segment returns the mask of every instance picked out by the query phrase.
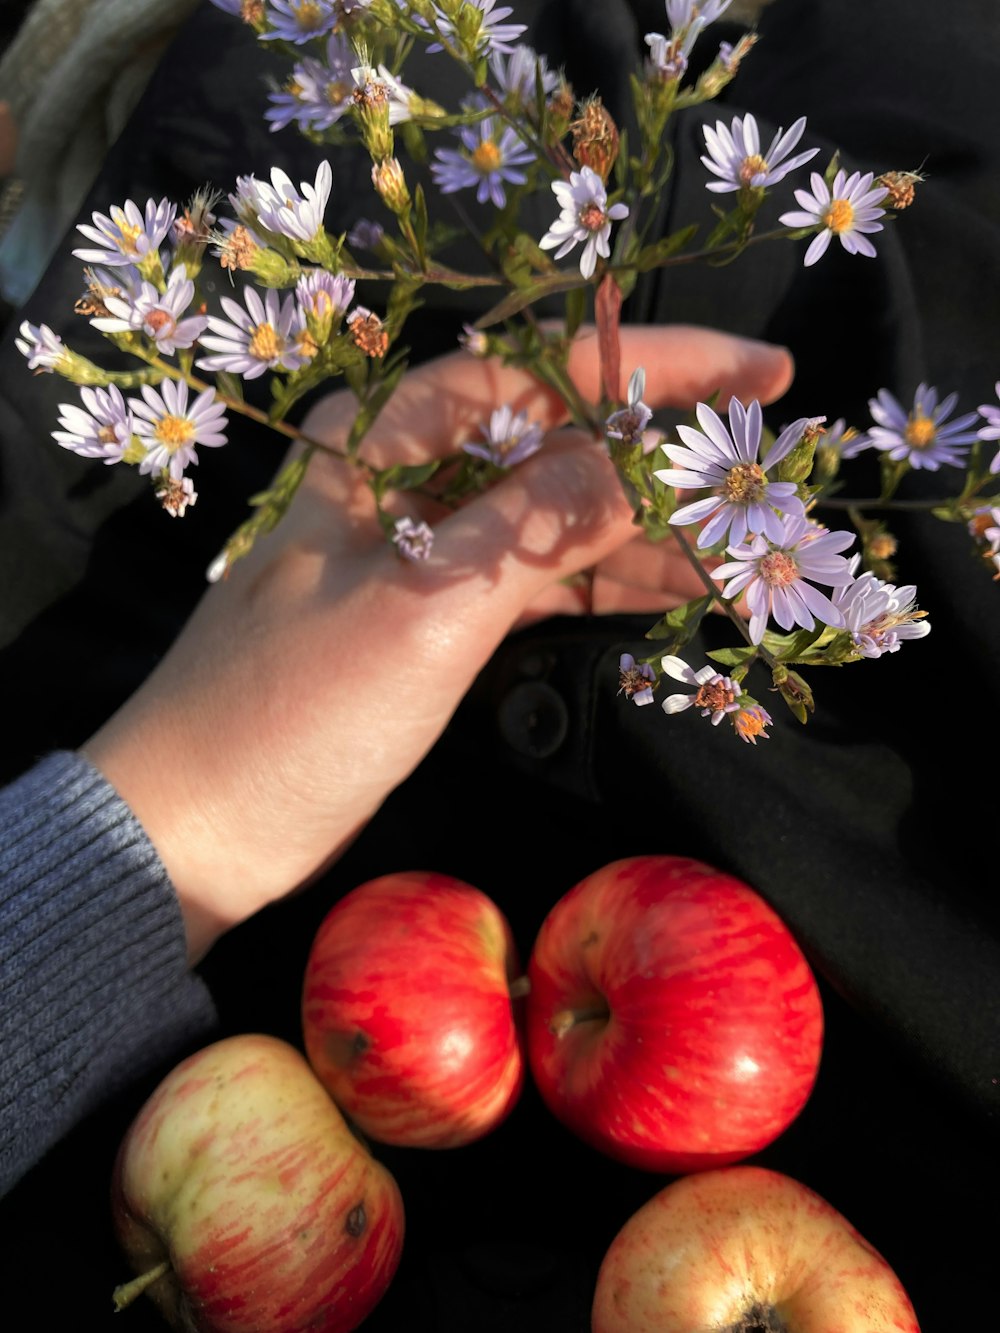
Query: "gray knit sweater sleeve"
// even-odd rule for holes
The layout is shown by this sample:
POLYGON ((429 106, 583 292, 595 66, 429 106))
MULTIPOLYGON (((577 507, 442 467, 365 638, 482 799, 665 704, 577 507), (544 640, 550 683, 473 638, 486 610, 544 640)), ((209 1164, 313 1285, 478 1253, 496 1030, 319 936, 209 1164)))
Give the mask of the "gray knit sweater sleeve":
POLYGON ((95 1109, 110 1093, 211 1031, 215 1014, 206 986, 188 970, 183 925, 176 897, 157 854, 135 817, 104 778, 78 754, 52 753, 0 793, 0 1194, 5 1191, 82 1116, 95 1109))

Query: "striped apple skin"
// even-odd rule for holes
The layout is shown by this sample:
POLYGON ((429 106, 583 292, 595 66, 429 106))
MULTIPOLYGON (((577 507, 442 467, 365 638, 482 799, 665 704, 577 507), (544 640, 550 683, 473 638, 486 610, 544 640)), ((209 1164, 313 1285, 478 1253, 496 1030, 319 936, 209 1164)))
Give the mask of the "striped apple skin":
POLYGON ((482 891, 449 875, 416 871, 388 874, 358 886, 331 909, 314 937, 304 977, 302 1014, 305 1048, 315 1072, 345 1113, 367 1137, 393 1145, 432 1148, 453 1148, 481 1138, 504 1120, 520 1097, 525 1069, 522 1038, 509 987, 520 971, 510 926, 496 904, 482 891))
POLYGON ((147 1290, 173 1327, 210 1333, 348 1333, 367 1317, 387 1290, 402 1255, 404 1207, 394 1178, 357 1139, 298 1049, 263 1034, 246 1034, 219 1041, 183 1061, 160 1083, 126 1133, 116 1159, 112 1188, 112 1209, 116 1233, 137 1274, 168 1258, 172 1270, 147 1290))
POLYGON ((530 1070, 545 1102, 561 1121, 594 1147, 633 1166, 665 1173, 692 1171, 733 1162, 757 1152, 783 1132, 803 1108, 814 1085, 822 1050, 823 1016, 820 995, 810 967, 787 926, 751 886, 692 859, 673 856, 638 856, 613 862, 584 879, 555 904, 538 932, 528 969, 527 1039, 530 1070))

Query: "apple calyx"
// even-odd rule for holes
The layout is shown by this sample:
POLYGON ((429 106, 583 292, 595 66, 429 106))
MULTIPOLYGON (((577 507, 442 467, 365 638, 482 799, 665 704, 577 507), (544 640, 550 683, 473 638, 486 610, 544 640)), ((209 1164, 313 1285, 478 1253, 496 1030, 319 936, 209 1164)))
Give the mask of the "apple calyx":
POLYGON ((168 1260, 163 1260, 152 1268, 130 1280, 115 1287, 112 1296, 115 1311, 119 1312, 126 1308, 153 1283, 170 1271, 171 1266, 168 1260))
POLYGON ((606 1022, 611 1018, 611 1009, 602 998, 598 997, 587 1007, 562 1009, 556 1012, 549 1021, 549 1029, 558 1039, 562 1040, 573 1027, 583 1023, 595 1021, 606 1022))
POLYGON ((512 1001, 525 997, 530 993, 530 981, 527 975, 523 974, 510 981, 508 985, 508 990, 509 996, 512 1001))
POLYGON ((788 1327, 773 1305, 754 1303, 737 1321, 727 1326, 721 1333, 789 1333, 788 1327))

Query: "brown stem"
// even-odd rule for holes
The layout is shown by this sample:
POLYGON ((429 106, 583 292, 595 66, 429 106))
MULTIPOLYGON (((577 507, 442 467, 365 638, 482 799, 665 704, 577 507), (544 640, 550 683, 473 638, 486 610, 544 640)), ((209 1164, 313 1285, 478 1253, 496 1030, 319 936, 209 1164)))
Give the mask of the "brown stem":
POLYGON ((607 1022, 611 1015, 611 1010, 603 1000, 598 999, 589 1007, 580 1009, 568 1008, 558 1011, 549 1021, 549 1029, 558 1039, 562 1039, 573 1027, 581 1023, 593 1021, 607 1022))
POLYGON ((164 1260, 150 1269, 127 1282, 116 1286, 112 1294, 115 1312, 119 1312, 129 1305, 150 1286, 171 1270, 171 1266, 168 1260, 164 1260))

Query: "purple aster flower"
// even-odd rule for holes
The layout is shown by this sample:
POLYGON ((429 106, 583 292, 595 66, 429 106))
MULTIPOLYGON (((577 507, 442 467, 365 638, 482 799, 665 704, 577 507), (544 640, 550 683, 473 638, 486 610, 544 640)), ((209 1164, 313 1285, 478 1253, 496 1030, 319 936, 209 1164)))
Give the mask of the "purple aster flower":
POLYGON ((525 410, 514 415, 509 404, 492 411, 489 423, 479 427, 485 442, 469 442, 462 445, 464 451, 487 461, 498 467, 512 467, 540 449, 544 438, 542 426, 529 422, 525 410))
POLYGON ((319 166, 314 184, 304 180, 298 191, 282 168, 272 167, 270 184, 252 180, 252 200, 259 224, 269 231, 303 242, 312 241, 323 228, 323 218, 332 187, 332 171, 329 161, 324 159, 319 166))
POLYGON ((244 0, 210 0, 214 6, 231 15, 239 17, 242 13, 242 8, 244 0))
POLYGON ((811 631, 817 618, 825 625, 844 628, 843 614, 828 597, 812 585, 817 582, 832 587, 839 587, 853 580, 849 561, 839 553, 854 541, 855 533, 831 532, 800 515, 790 515, 783 520, 784 534, 781 541, 773 542, 761 535, 754 535, 749 544, 731 545, 726 549, 734 559, 711 570, 712 578, 728 581, 722 591, 725 598, 734 598, 744 592, 751 615, 749 627, 751 643, 760 644, 770 615, 783 629, 790 630, 795 624, 811 631))
MULTIPOLYGON (((932 629, 923 612, 916 609, 916 588, 912 585, 899 587, 879 579, 869 570, 836 591, 833 601, 843 615, 846 628, 862 656, 873 659, 898 650, 902 641, 925 637, 932 629)), ((855 554, 849 562, 852 576, 856 574, 861 558, 855 554)))
POLYGON ((401 557, 411 561, 426 560, 431 553, 434 537, 433 529, 425 522, 416 523, 407 515, 396 520, 392 539, 401 557))
POLYGON ((709 155, 701 158, 702 163, 720 179, 708 183, 706 187, 711 192, 730 192, 748 188, 763 188, 776 184, 792 171, 811 159, 819 152, 818 148, 810 149, 789 158, 789 154, 802 137, 806 124, 806 117, 799 117, 786 132, 779 128, 766 151, 762 153, 758 127, 754 116, 748 114, 744 117, 735 117, 729 129, 719 120, 714 129, 704 124, 703 132, 709 155))
POLYGON ((759 402, 753 399, 746 409, 735 397, 729 403, 729 431, 712 408, 699 402, 695 411, 701 430, 682 425, 676 427, 684 445, 663 444, 663 450, 678 467, 654 471, 654 476, 665 483, 685 490, 712 487, 712 494, 678 508, 670 517, 670 523, 681 526, 705 522, 696 542, 699 547, 712 546, 727 534, 730 544, 742 543, 748 533, 761 534, 778 543, 784 539, 785 529, 781 514, 802 516, 805 511, 794 482, 769 481, 765 473, 782 460, 801 439, 809 419, 799 419, 782 431, 761 462, 757 461, 761 441, 762 414, 759 402))
POLYGON ((270 369, 297 370, 309 357, 300 347, 300 336, 303 330, 302 317, 294 297, 290 294, 282 300, 274 289, 267 289, 263 300, 255 288, 248 286, 244 288, 245 310, 233 298, 221 297, 221 304, 230 321, 214 316, 207 317, 211 333, 202 338, 202 345, 218 354, 199 359, 196 364, 202 369, 231 371, 248 379, 257 378, 270 369))
POLYGON ((347 234, 347 241, 352 248, 373 251, 379 246, 384 236, 384 228, 376 221, 362 218, 357 221, 347 234))
POLYGON ((964 414, 945 424, 957 403, 958 393, 951 393, 939 403, 936 389, 921 382, 916 391, 912 408, 908 413, 887 389, 879 390, 876 398, 869 400, 869 409, 876 424, 866 432, 872 446, 886 453, 892 461, 907 460, 912 467, 935 471, 942 465, 963 466, 968 445, 977 439, 977 431, 972 428, 977 419, 977 413, 964 414))
MULTIPOLYGON (((978 438, 985 440, 1000 440, 1000 407, 994 404, 982 404, 977 411, 985 418, 987 424, 979 429, 978 438)), ((1000 451, 998 451, 990 466, 990 473, 1000 472, 1000 451)), ((995 391, 1000 398, 1000 380, 995 383, 995 391)))
POLYGON ((321 319, 331 316, 337 319, 344 314, 355 297, 355 281, 341 274, 335 275, 324 269, 311 269, 304 273, 297 282, 295 292, 303 316, 312 315, 321 319))
POLYGON ((616 203, 608 209, 606 189, 599 176, 589 167, 583 166, 580 171, 571 173, 569 182, 557 181, 551 183, 562 213, 538 243, 542 249, 558 248, 554 257, 558 260, 580 243, 585 243, 580 260, 580 271, 583 277, 590 278, 594 273, 598 255, 607 258, 610 254, 611 222, 627 217, 629 210, 625 203, 616 203))
MULTIPOLYGON (((476 56, 491 55, 498 53, 509 53, 514 49, 512 44, 525 32, 528 25, 502 22, 514 11, 508 5, 495 10, 496 0, 468 0, 469 6, 479 9, 481 14, 478 34, 474 43, 476 56)), ((437 30, 450 39, 456 35, 455 25, 446 16, 440 6, 435 5, 437 30)), ((434 42, 426 48, 429 53, 444 50, 440 43, 434 42)), ((417 19, 421 25, 429 29, 430 25, 423 20, 417 19)))
POLYGON ((675 714, 694 706, 700 708, 702 717, 710 717, 712 724, 718 726, 725 716, 738 710, 741 706, 739 702, 742 691, 739 684, 722 675, 711 666, 706 666, 695 672, 679 657, 667 655, 660 660, 664 671, 673 678, 695 687, 695 694, 679 693, 664 698, 662 706, 666 713, 675 714))
POLYGON ((820 447, 835 450, 843 460, 850 460, 872 447, 872 442, 866 434, 847 427, 845 418, 838 418, 825 432, 818 443, 820 447))
POLYGON ((167 513, 172 517, 182 517, 188 507, 192 507, 196 502, 198 497, 192 481, 187 477, 183 477, 178 481, 168 476, 162 479, 155 493, 167 513))
POLYGON ((645 371, 640 367, 635 370, 630 378, 628 389, 628 406, 612 413, 606 421, 606 435, 610 438, 619 439, 630 446, 642 441, 643 433, 652 417, 652 411, 642 400, 645 387, 645 371))
POLYGON ((160 244, 170 230, 176 216, 177 207, 164 198, 157 203, 151 199, 147 200, 144 215, 132 200, 126 200, 124 207, 112 206, 107 216, 97 212, 92 213, 93 225, 79 223, 77 230, 99 248, 84 248, 73 250, 73 255, 88 263, 105 264, 112 267, 141 263, 149 255, 156 256, 160 244))
POLYGON ((630 653, 622 653, 619 659, 619 694, 624 693, 626 697, 638 706, 643 706, 653 702, 653 686, 656 681, 655 671, 649 663, 638 663, 630 653))
POLYGON ((758 738, 770 739, 765 728, 771 725, 773 720, 770 715, 760 704, 750 700, 748 696, 743 696, 739 709, 730 715, 730 720, 737 735, 746 742, 755 745, 758 738))
POLYGON ((166 379, 161 386, 162 392, 150 385, 141 386, 141 397, 128 400, 135 416, 135 430, 147 451, 139 466, 139 471, 144 474, 166 471, 173 480, 179 481, 186 466, 198 464, 196 446, 217 447, 225 444, 227 421, 224 404, 217 400, 214 389, 205 389, 189 406, 186 382, 166 379))
POLYGON ((885 210, 877 206, 889 191, 884 187, 873 188, 873 173, 854 172, 849 176, 842 169, 836 173, 831 190, 818 172, 810 173, 811 192, 799 188, 794 192, 801 211, 792 211, 782 214, 778 220, 791 228, 818 226, 823 228, 809 244, 804 259, 805 267, 814 264, 825 252, 833 236, 837 236, 847 253, 873 257, 877 251, 866 235, 883 230, 883 225, 876 220, 884 215, 885 210))
POLYGON ((349 42, 338 33, 333 33, 327 43, 325 63, 312 57, 296 64, 283 91, 269 94, 270 107, 265 113, 265 119, 270 122, 272 132, 282 129, 294 120, 300 128, 324 131, 337 122, 349 109, 352 103, 353 82, 351 72, 355 57, 349 42))
POLYGON ((666 0, 666 12, 672 31, 677 32, 686 28, 694 22, 699 21, 703 27, 717 20, 731 4, 732 0, 666 0))
POLYGON ((282 40, 297 44, 302 44, 331 31, 338 21, 339 15, 335 0, 267 0, 266 17, 271 26, 270 30, 259 35, 261 40, 282 40))
POLYGON ((520 139, 512 126, 502 126, 496 117, 489 117, 475 124, 461 127, 458 132, 464 150, 437 149, 431 170, 436 183, 444 194, 476 186, 478 203, 491 201, 496 208, 503 208, 507 200, 502 183, 523 184, 527 176, 518 168, 535 160, 535 155, 520 139))
POLYGON ((159 352, 169 356, 177 350, 191 347, 207 327, 208 319, 203 316, 182 317, 194 298, 195 290, 193 281, 188 278, 186 267, 182 264, 172 271, 165 291, 161 293, 150 282, 142 282, 136 291, 124 296, 107 296, 103 299, 109 315, 91 319, 91 324, 103 332, 125 332, 139 329, 154 341, 159 352))
POLYGON ((133 416, 117 386, 111 385, 106 388, 83 387, 79 393, 84 407, 72 404, 60 404, 58 420, 63 429, 52 433, 55 440, 61 445, 85 457, 103 459, 108 465, 120 462, 132 442, 133 430, 133 416))
POLYGON ((15 346, 27 359, 29 369, 41 372, 46 371, 51 372, 69 352, 61 337, 44 324, 36 326, 26 320, 21 323, 19 330, 20 337, 15 339, 15 346))
POLYGON ((553 92, 561 80, 558 72, 549 69, 545 57, 526 45, 515 45, 506 57, 498 49, 490 56, 490 66, 502 94, 523 106, 534 106, 536 89, 536 70, 540 78, 543 95, 553 92))
POLYGON ((681 35, 675 35, 669 38, 659 33, 647 33, 644 38, 646 45, 650 48, 649 71, 652 76, 660 80, 669 81, 681 79, 687 71, 690 54, 701 28, 701 24, 695 23, 681 35))

